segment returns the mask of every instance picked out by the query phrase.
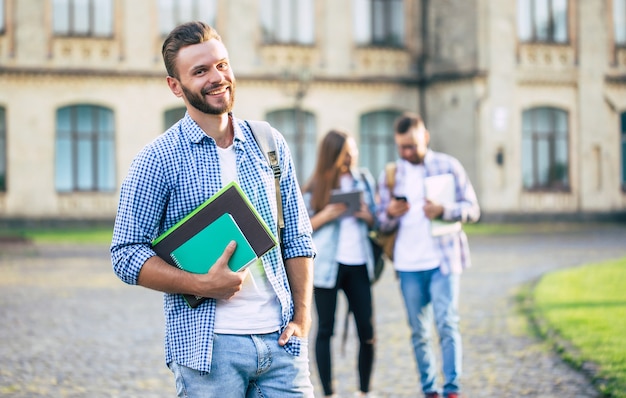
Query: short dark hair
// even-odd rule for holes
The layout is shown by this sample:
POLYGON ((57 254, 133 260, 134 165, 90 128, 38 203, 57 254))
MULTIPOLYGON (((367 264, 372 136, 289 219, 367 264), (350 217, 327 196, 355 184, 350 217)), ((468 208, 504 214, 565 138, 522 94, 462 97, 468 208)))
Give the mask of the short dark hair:
POLYGON ((176 70, 176 58, 181 48, 191 45, 202 43, 210 40, 215 39, 221 42, 222 40, 220 36, 214 28, 203 22, 199 21, 194 21, 179 25, 171 31, 165 40, 162 47, 162 55, 168 76, 178 78, 178 74, 176 70))
POLYGON ((404 134, 410 130, 410 129, 419 127, 423 123, 423 119, 417 114, 410 112, 405 112, 396 119, 394 125, 394 130, 396 134, 404 134))

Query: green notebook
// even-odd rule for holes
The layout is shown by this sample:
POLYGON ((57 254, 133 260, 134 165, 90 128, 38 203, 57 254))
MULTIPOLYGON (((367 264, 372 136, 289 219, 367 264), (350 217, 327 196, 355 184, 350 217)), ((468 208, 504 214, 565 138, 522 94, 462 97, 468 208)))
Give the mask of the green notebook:
POLYGON ((237 242, 237 246, 227 265, 235 272, 244 269, 256 260, 257 256, 246 238, 230 213, 225 213, 211 223, 172 252, 171 257, 180 268, 189 272, 196 273, 207 273, 211 267, 222 254, 229 242, 233 240, 237 242))
MULTIPOLYGON (((277 241, 264 221, 236 182, 232 181, 217 192, 181 220, 171 227, 152 242, 152 246, 156 254, 172 266, 178 266, 172 257, 172 253, 225 214, 230 214, 252 248, 257 258, 261 257, 277 245, 277 241)), ((207 299, 188 294, 182 294, 189 306, 195 308, 207 299)), ((221 255, 227 241, 219 251, 221 255)), ((239 248, 234 252, 238 256, 239 248)), ((201 264, 206 264, 202 259, 201 264)))

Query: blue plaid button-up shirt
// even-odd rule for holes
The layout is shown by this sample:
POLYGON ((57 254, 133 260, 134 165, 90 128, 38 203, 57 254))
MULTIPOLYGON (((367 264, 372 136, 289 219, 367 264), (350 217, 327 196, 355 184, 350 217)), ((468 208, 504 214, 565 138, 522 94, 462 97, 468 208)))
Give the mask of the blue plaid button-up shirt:
MULTIPOLYGON (((151 241, 183 218, 222 187, 220 166, 215 141, 204 133, 187 113, 184 118, 143 148, 133 161, 121 188, 120 199, 111 248, 113 270, 122 281, 129 284, 137 284, 138 275, 145 261, 156 254, 151 247, 151 241)), ((216 301, 210 298, 195 309, 189 308, 182 297, 176 294, 164 294, 164 310, 166 322, 165 343, 166 364, 173 360, 182 365, 202 371, 210 371, 214 329, 216 301)), ((234 138, 238 182, 253 205, 272 231, 277 231, 277 211, 273 172, 256 142, 246 121, 233 118, 234 138)), ((282 135, 273 129, 282 173, 280 183, 285 223, 283 241, 285 258, 311 257, 315 254, 311 236, 312 231, 309 219, 296 178, 290 152, 282 135)), ((282 322, 281 333, 293 316, 293 303, 280 249, 275 248, 262 257, 265 272, 281 306, 282 322)), ((284 348, 294 355, 299 355, 302 342, 294 335, 284 348)))
MULTIPOLYGON (((425 177, 446 174, 453 174, 455 182, 455 203, 445 206, 442 219, 446 221, 458 221, 465 223, 478 221, 480 214, 480 209, 474 189, 464 169, 459 161, 450 155, 429 150, 424 159, 425 177)), ((463 269, 471 266, 469 247, 467 237, 464 231, 460 231, 433 237, 439 251, 441 260, 440 269, 443 274, 454 273, 461 273, 463 269)), ((389 218, 386 211, 391 199, 391 194, 386 183, 385 171, 383 170, 378 180, 379 184, 380 206, 377 214, 380 227, 383 231, 388 231, 398 226, 402 218, 389 218)), ((404 175, 404 160, 397 160, 396 165, 396 187, 412 183, 403 181, 404 175)))

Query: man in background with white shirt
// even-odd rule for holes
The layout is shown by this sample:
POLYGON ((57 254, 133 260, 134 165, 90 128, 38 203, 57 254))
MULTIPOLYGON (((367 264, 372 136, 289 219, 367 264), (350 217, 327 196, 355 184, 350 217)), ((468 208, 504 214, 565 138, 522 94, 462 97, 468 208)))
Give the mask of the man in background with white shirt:
POLYGON ((459 326, 458 304, 460 273, 471 264, 467 238, 461 227, 461 223, 478 221, 480 210, 474 190, 463 167, 458 160, 448 155, 430 150, 428 146, 430 135, 422 119, 414 113, 405 113, 396 120, 394 128, 394 138, 400 157, 396 162, 395 185, 390 191, 386 182, 386 172, 382 172, 379 179, 380 206, 378 216, 383 232, 398 228, 394 251, 394 266, 397 272, 410 326, 412 330, 411 339, 420 376, 422 390, 427 398, 445 397, 450 398, 460 398, 460 379, 462 367, 462 347, 459 326), (441 389, 437 384, 438 367, 436 363, 432 338, 432 327, 433 315, 440 339, 443 364, 444 385, 441 389), (434 188, 449 192, 449 197, 434 197, 434 188))

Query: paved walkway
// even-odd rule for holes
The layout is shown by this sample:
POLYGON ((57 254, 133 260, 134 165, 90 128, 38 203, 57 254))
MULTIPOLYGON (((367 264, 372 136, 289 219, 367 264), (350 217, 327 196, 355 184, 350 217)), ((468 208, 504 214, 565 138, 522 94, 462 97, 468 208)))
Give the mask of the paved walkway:
MULTIPOLYGON (((124 285, 112 275, 106 247, 26 246, 13 244, 0 247, 0 397, 174 397, 173 379, 163 362, 163 322, 160 293, 124 285)), ((598 397, 585 377, 571 370, 542 344, 527 334, 525 320, 515 312, 514 293, 519 286, 551 270, 602 260, 626 256, 626 226, 596 225, 551 226, 549 231, 536 230, 525 234, 470 238, 474 265, 462 278, 461 309, 465 354, 463 384, 467 397, 598 397)), ((372 387, 380 397, 420 397, 414 363, 408 343, 409 333, 401 300, 393 273, 388 268, 375 288, 376 319, 378 330, 377 359, 372 387)), ((335 372, 338 392, 343 397, 352 397, 356 388, 354 330, 351 326, 345 356, 339 354, 339 338, 335 339, 335 372)), ((312 361, 313 381, 321 397, 315 366, 312 361)))

